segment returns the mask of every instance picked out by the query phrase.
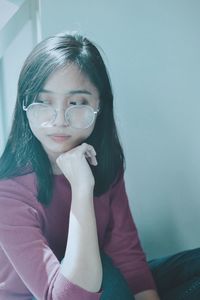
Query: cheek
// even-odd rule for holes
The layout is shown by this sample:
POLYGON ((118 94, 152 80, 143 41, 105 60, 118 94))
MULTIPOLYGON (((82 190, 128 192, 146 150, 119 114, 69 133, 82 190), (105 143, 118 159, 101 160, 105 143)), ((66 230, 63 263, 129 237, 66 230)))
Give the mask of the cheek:
POLYGON ((93 125, 86 129, 85 132, 85 138, 88 138, 92 133, 94 129, 95 125, 94 123, 93 125))
POLYGON ((92 134, 94 127, 94 125, 93 125, 88 128, 84 130, 81 131, 83 132, 75 133, 74 135, 74 139, 77 139, 78 143, 80 143, 87 139, 92 134))
POLYGON ((44 138, 44 134, 42 130, 34 127, 29 124, 31 130, 34 136, 41 142, 43 139, 44 138))

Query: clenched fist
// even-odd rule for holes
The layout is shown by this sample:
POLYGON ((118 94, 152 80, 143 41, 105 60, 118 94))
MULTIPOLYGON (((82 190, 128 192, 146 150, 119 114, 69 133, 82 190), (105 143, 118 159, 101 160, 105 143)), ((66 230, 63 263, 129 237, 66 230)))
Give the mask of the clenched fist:
POLYGON ((56 162, 62 172, 66 178, 67 178, 70 183, 72 188, 77 188, 86 187, 90 188, 94 186, 94 178, 91 170, 89 164, 96 166, 97 165, 96 154, 95 150, 94 150, 93 146, 92 146, 88 144, 84 143, 67 152, 62 154, 57 158, 56 162))

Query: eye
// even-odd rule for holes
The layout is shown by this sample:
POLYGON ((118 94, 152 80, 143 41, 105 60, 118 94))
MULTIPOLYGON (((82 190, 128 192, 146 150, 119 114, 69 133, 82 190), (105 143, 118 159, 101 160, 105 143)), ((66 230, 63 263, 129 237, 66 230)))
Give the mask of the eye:
POLYGON ((77 102, 75 101, 70 101, 69 104, 72 105, 77 105, 77 102))
POLYGON ((51 101, 47 99, 45 99, 37 98, 35 102, 38 103, 40 103, 50 105, 51 103, 51 101))
POLYGON ((52 102, 53 99, 51 95, 45 92, 39 92, 35 98, 35 101, 33 102, 45 104, 49 105, 53 103, 52 102))
POLYGON ((68 103, 71 105, 88 105, 88 101, 85 99, 75 99, 77 100, 72 100, 68 103))

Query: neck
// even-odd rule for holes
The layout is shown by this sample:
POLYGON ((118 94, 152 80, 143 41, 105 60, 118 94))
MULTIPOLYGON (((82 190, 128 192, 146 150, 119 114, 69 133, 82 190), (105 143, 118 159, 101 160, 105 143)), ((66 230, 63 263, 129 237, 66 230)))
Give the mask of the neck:
POLYGON ((52 169, 54 175, 61 175, 62 173, 62 172, 58 166, 56 162, 56 160, 59 156, 61 154, 54 153, 56 154, 48 154, 48 157, 50 161, 52 169))
POLYGON ((62 173, 60 169, 57 165, 58 164, 54 163, 52 164, 51 162, 51 164, 54 176, 55 175, 61 175, 62 173))

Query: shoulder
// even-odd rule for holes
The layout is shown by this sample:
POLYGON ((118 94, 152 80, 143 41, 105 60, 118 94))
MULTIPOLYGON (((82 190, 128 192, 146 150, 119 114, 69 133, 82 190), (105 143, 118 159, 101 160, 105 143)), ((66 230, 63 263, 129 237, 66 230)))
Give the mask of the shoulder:
POLYGON ((37 196, 37 191, 36 178, 35 173, 30 173, 25 175, 10 178, 6 179, 1 179, 0 182, 0 202, 2 199, 9 198, 9 199, 13 198, 16 200, 29 199, 37 196))
POLYGON ((36 226, 36 224, 41 224, 43 217, 43 209, 37 199, 36 177, 34 173, 30 173, 22 176, 19 176, 7 179, 0 180, 0 229, 1 237, 2 239, 2 234, 1 230, 5 229, 5 224, 12 226, 23 226, 26 224, 36 226))

